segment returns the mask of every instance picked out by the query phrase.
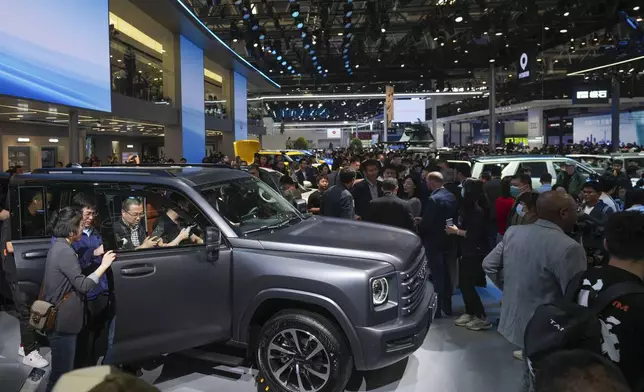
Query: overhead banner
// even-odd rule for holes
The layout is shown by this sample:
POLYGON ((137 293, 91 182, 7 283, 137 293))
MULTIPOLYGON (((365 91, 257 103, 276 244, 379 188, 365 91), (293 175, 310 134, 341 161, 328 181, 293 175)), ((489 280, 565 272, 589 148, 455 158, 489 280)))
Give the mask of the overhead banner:
POLYGON ((327 129, 327 139, 340 139, 341 137, 341 129, 339 128, 334 128, 332 129, 327 129))
POLYGON ((527 82, 531 81, 533 77, 535 57, 534 53, 530 51, 522 52, 519 58, 517 67, 518 73, 517 77, 519 81, 523 82, 527 82))
POLYGON ((386 112, 386 121, 387 119, 386 127, 388 130, 391 126, 392 122, 394 119, 394 87, 387 85, 386 88, 385 110, 386 112))
POLYGON ((573 104, 579 105, 588 104, 604 104, 609 103, 610 93, 609 89, 603 87, 584 85, 574 87, 572 98, 573 104))

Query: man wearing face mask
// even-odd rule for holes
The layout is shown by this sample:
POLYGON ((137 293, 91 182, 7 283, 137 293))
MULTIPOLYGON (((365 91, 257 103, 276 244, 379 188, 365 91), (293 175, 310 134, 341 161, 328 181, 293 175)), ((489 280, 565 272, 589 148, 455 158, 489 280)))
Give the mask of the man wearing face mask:
POLYGON ((511 182, 511 187, 510 192, 512 197, 515 198, 515 202, 510 213, 508 223, 508 227, 516 225, 519 225, 524 223, 525 214, 520 214, 517 210, 521 204, 520 204, 519 200, 524 193, 532 192, 532 182, 531 177, 525 174, 519 174, 514 177, 511 182))

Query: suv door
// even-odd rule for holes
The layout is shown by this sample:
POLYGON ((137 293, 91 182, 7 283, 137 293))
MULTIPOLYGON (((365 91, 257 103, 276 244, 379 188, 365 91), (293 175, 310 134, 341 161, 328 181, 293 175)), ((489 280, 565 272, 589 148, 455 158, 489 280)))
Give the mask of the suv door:
MULTIPOLYGON (((118 363, 186 349, 217 341, 229 340, 231 333, 231 300, 230 296, 231 250, 227 247, 222 248, 216 261, 209 261, 205 244, 134 250, 118 250, 114 232, 119 220, 124 221, 123 201, 129 198, 137 198, 150 205, 163 217, 168 209, 177 210, 182 209, 167 195, 180 195, 175 190, 146 188, 132 184, 126 187, 116 186, 98 191, 102 199, 99 203, 100 216, 109 217, 105 222, 106 232, 103 239, 107 249, 116 250, 117 256, 112 267, 116 305, 115 330, 113 345, 114 360, 118 363)), ((189 224, 195 223, 203 233, 211 223, 192 202, 189 211, 181 211, 181 217, 189 224)))
POLYGON ((59 183, 55 185, 12 185, 9 192, 9 201, 11 233, 11 244, 14 252, 6 254, 9 259, 7 265, 15 265, 17 285, 27 298, 27 303, 31 303, 38 297, 44 273, 47 254, 51 243, 51 237, 47 232, 46 227, 51 217, 51 212, 69 205, 73 191, 94 192, 90 187, 84 189, 76 184, 65 184, 59 183), (39 200, 35 205, 34 200, 39 200))

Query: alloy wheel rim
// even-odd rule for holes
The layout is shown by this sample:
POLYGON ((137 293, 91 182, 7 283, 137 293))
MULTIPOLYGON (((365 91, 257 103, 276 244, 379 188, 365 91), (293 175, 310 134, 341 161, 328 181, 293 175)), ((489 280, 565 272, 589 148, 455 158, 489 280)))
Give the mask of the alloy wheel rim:
POLYGON ((329 354, 324 346, 317 337, 306 331, 299 329, 286 329, 277 333, 271 340, 266 350, 269 368, 274 378, 282 387, 291 392, 316 392, 324 388, 330 378, 331 364, 329 354))

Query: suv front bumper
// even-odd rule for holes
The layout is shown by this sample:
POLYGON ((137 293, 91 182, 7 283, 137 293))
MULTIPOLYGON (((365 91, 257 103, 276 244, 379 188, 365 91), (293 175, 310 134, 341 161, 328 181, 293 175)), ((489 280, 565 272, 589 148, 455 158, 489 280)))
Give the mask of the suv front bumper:
POLYGON ((359 371, 379 369, 395 363, 409 356, 421 346, 427 334, 437 308, 437 297, 430 282, 426 281, 425 299, 413 314, 370 327, 355 327, 356 331, 362 347, 364 362, 364 367, 356 366, 359 371))

